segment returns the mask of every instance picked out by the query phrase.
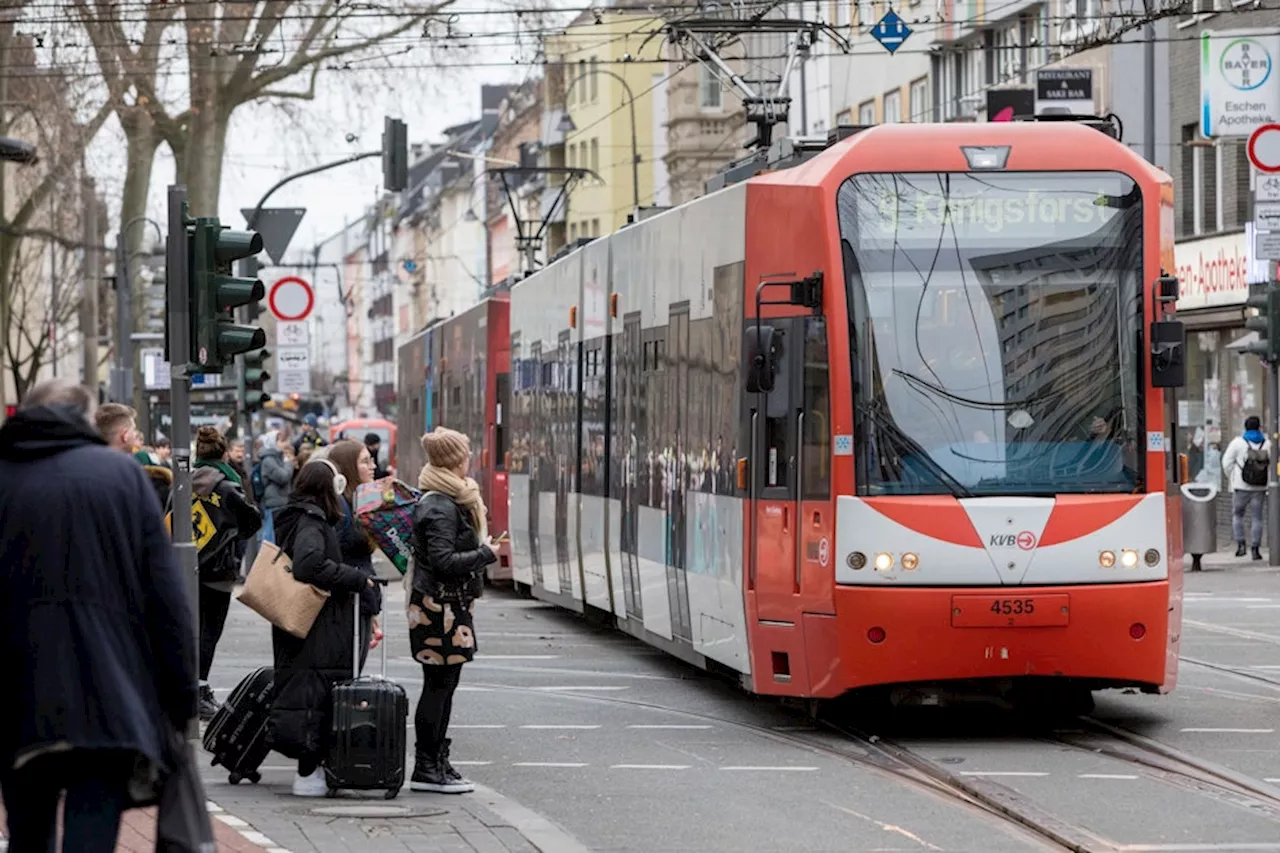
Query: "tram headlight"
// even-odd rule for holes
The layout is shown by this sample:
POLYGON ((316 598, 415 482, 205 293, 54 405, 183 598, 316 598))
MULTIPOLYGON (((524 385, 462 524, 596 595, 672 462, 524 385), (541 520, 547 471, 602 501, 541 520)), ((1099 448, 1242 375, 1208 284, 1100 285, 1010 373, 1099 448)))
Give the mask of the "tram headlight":
POLYGON ((1121 552, 1121 564, 1124 568, 1131 569, 1137 567, 1139 560, 1139 556, 1137 550, 1126 549, 1121 552))
POLYGON ((901 560, 901 564, 904 569, 909 571, 914 570, 918 567, 918 557, 915 553, 907 552, 902 555, 901 560))
POLYGON ((885 552, 880 552, 875 555, 874 560, 875 571, 886 572, 893 568, 894 561, 893 556, 885 552))
POLYGON ((1102 568, 1113 568, 1116 562, 1116 556, 1114 552, 1115 551, 1105 550, 1099 554, 1099 563, 1102 568))

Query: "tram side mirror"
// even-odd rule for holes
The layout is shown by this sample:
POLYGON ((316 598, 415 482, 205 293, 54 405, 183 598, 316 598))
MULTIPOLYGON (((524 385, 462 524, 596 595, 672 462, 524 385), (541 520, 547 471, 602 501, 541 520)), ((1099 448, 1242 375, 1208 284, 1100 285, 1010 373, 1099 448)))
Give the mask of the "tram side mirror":
POLYGON ((1150 324, 1151 358, 1151 385, 1157 388, 1176 388, 1185 386, 1185 329, 1180 321, 1160 321, 1150 324))
POLYGON ((1157 299, 1162 302, 1176 303, 1179 297, 1179 281, 1177 277, 1165 275, 1160 277, 1157 281, 1157 299))
POLYGON ((769 325, 755 323, 747 325, 744 343, 746 371, 745 390, 749 393, 767 393, 773 390, 776 375, 781 336, 780 331, 769 325))

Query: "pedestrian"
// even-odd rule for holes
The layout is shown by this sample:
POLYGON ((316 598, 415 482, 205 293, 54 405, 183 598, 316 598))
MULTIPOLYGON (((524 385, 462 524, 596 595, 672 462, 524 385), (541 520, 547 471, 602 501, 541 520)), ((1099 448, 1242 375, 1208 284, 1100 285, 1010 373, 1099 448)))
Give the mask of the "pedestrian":
POLYGON ((467 476, 471 457, 468 436, 439 426, 421 439, 429 463, 420 472, 418 486, 426 492, 415 507, 412 542, 414 565, 408 609, 411 654, 423 666, 424 684, 415 715, 415 765, 410 790, 446 793, 473 792, 475 785, 461 776, 449 762, 451 741, 446 737, 454 694, 460 679, 462 665, 472 660, 476 651, 473 615, 476 600, 482 595, 485 568, 496 561, 496 545, 487 530, 487 512, 477 483, 467 476))
POLYGON ((162 437, 157 440, 154 446, 154 449, 157 457, 163 465, 169 465, 172 451, 170 440, 162 437))
POLYGON ((158 453, 153 449, 144 447, 133 453, 134 457, 143 467, 155 490, 160 507, 166 507, 169 502, 173 478, 171 469, 160 460, 158 453))
POLYGON ((203 513, 193 531, 193 539, 199 548, 199 610, 200 632, 199 667, 200 689, 200 716, 202 720, 212 719, 219 707, 208 682, 212 662, 223 631, 235 585, 240 573, 240 543, 257 532, 262 523, 259 513, 245 498, 243 481, 230 465, 227 441, 213 426, 201 426, 197 432, 194 467, 191 479, 192 493, 203 513))
POLYGON ((364 437, 364 445, 367 449, 374 464, 374 479, 382 479, 388 476, 392 473, 389 469, 383 467, 380 459, 381 447, 381 438, 377 433, 369 432, 364 437))
MULTIPOLYGON (((1243 434, 1232 439, 1222 457, 1222 470, 1229 473, 1232 496, 1232 528, 1237 545, 1236 556, 1241 557, 1246 554, 1245 517, 1247 512, 1250 519, 1250 537, 1253 560, 1262 560, 1260 548, 1263 524, 1264 505, 1270 464, 1270 443, 1260 430, 1261 422, 1258 416, 1248 416, 1243 434)), ((1271 548, 1277 547, 1277 543, 1270 543, 1271 548)))
POLYGON ((307 414, 304 418, 301 431, 292 443, 296 453, 300 453, 304 447, 313 449, 326 446, 328 442, 318 433, 318 420, 314 414, 307 414))
POLYGON ((6 695, 0 706, 0 784, 6 809, 9 853, 53 853, 61 802, 63 853, 111 853, 116 847, 122 813, 151 799, 172 762, 168 744, 172 731, 185 729, 196 710, 194 628, 185 588, 152 486, 138 464, 107 444, 94 425, 95 396, 68 379, 54 379, 36 385, 0 430, 0 680, 6 695))
POLYGON ((274 516, 277 511, 287 505, 295 472, 294 451, 287 432, 281 430, 264 437, 263 448, 260 459, 261 473, 264 488, 261 506, 264 512, 263 541, 274 542, 274 516))
POLYGON ((294 796, 319 797, 327 795, 327 785, 321 768, 329 752, 333 685, 352 678, 354 619, 352 596, 375 586, 373 578, 361 569, 343 562, 335 525, 343 518, 339 497, 346 484, 331 461, 317 460, 303 466, 296 478, 290 503, 276 513, 276 536, 281 550, 291 559, 293 578, 330 593, 306 637, 301 639, 278 628, 272 628, 275 694, 269 720, 268 737, 272 749, 298 762, 292 789, 294 796))
MULTIPOLYGON (((333 462, 345 481, 340 500, 343 516, 336 526, 343 562, 358 567, 372 577, 376 577, 372 560, 376 547, 355 515, 355 492, 360 484, 373 482, 374 476, 374 464, 366 447, 355 441, 344 439, 329 446, 326 458, 333 462)), ((375 586, 361 593, 362 647, 366 656, 369 649, 376 648, 383 636, 378 617, 382 609, 381 587, 375 586)), ((362 656, 361 667, 366 662, 362 656)))
POLYGON ((132 454, 141 443, 136 426, 136 412, 131 407, 115 403, 107 403, 97 408, 94 417, 94 423, 110 449, 132 454))

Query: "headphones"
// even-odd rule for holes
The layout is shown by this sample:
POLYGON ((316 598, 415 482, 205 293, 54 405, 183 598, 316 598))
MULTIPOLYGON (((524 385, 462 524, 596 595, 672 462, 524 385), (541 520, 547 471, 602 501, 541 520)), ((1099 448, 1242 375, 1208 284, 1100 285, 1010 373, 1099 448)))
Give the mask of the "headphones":
POLYGON ((334 487, 336 492, 340 495, 344 495, 348 483, 346 477, 340 472, 335 463, 326 458, 323 458, 315 461, 323 463, 330 468, 334 475, 334 487))

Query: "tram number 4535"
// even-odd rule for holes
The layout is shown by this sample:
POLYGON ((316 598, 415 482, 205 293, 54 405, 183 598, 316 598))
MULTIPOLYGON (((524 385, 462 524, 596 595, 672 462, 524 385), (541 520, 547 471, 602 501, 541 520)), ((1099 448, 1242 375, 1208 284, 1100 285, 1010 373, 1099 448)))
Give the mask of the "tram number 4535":
POLYGON ((1000 615, 1020 615, 1031 614, 1035 612, 1035 602, 1031 599, 995 599, 989 607, 990 612, 1000 615))

